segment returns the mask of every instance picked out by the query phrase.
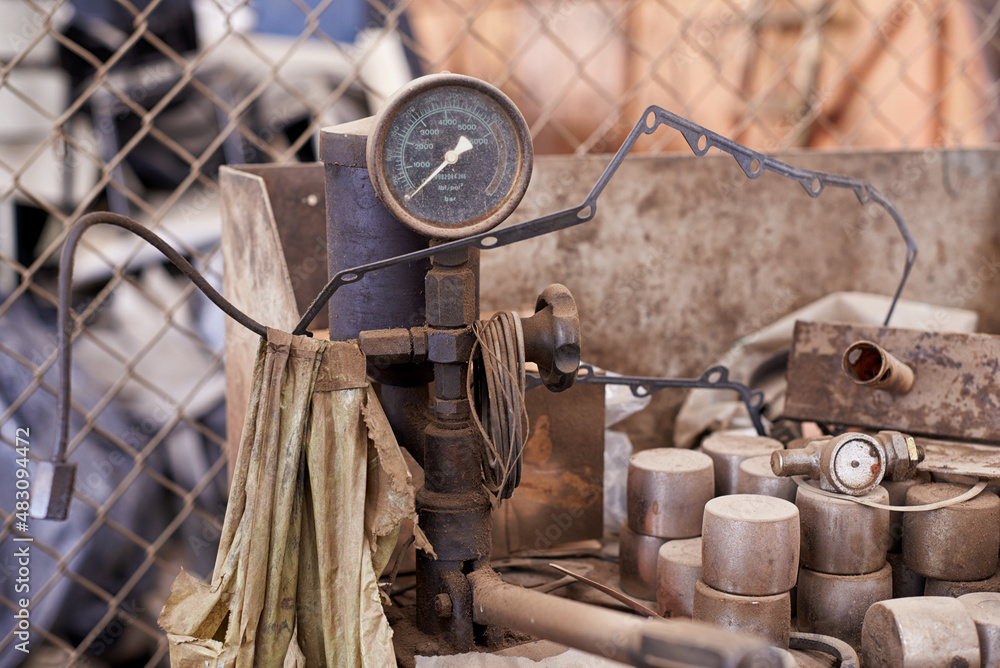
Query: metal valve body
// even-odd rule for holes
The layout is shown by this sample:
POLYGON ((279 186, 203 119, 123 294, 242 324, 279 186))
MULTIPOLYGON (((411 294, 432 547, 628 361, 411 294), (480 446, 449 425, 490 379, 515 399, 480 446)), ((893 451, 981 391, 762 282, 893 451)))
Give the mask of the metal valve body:
POLYGON ((819 482, 821 489, 857 496, 862 496, 870 492, 883 480, 902 480, 912 477, 924 456, 922 448, 916 444, 912 437, 895 431, 882 431, 873 436, 861 433, 847 433, 833 438, 813 440, 800 449, 774 451, 771 456, 771 467, 776 476, 804 475, 819 482))

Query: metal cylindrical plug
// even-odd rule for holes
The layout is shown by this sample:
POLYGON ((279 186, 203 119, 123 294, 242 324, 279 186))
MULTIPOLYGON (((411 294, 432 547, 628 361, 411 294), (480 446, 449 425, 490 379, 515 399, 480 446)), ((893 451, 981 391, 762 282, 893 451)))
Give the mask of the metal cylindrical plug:
POLYGON ((634 533, 663 538, 690 538, 700 535, 704 506, 713 496, 715 482, 712 459, 707 454, 679 448, 658 448, 638 452, 630 458, 627 476, 627 508, 628 526, 634 533))
MULTIPOLYGON (((997 572, 1000 547, 1000 496, 984 490, 978 496, 956 504, 924 512, 904 513, 902 548, 904 557, 909 568, 929 578, 952 581, 971 581, 988 579, 997 572)), ((932 483, 911 487, 906 494, 906 505, 921 505, 940 502, 957 496, 969 488, 961 485, 942 483, 932 483)))
POLYGON ((743 461, 754 456, 768 455, 773 451, 780 451, 783 447, 780 441, 768 437, 723 431, 708 435, 701 443, 701 451, 713 459, 715 486, 715 496, 722 496, 736 493, 739 468, 743 461))
POLYGON ((845 351, 842 361, 843 369, 855 383, 874 389, 882 389, 892 393, 903 394, 910 390, 914 381, 914 370, 874 342, 868 341, 859 341, 850 345, 845 351))
POLYGON ((867 668, 902 668, 922 666, 981 666, 979 637, 975 623, 963 603, 954 598, 924 597, 894 599, 875 603, 866 611, 862 631, 862 663, 867 668))
POLYGON ((766 496, 740 494, 714 498, 705 505, 702 535, 702 579, 708 585, 718 590, 732 594, 754 596, 773 596, 788 591, 795 585, 800 555, 800 520, 798 508, 787 500, 766 496))

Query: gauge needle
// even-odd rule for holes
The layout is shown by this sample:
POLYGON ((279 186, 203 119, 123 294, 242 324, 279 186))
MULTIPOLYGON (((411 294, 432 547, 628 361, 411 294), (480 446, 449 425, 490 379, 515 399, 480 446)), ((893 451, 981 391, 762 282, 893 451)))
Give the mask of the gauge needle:
POLYGON ((433 179, 447 166, 456 163, 460 155, 472 149, 473 145, 469 139, 463 135, 459 139, 455 148, 446 152, 444 160, 413 192, 404 196, 404 201, 409 201, 414 197, 433 179))

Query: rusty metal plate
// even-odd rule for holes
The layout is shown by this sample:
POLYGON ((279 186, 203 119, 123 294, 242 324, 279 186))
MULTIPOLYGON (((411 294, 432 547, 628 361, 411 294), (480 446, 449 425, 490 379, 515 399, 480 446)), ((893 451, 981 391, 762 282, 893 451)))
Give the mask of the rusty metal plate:
POLYGON ((509 554, 543 551, 571 543, 602 538, 603 531, 604 411, 604 386, 577 384, 565 392, 553 393, 541 386, 526 392, 526 403, 531 424, 531 433, 524 446, 521 484, 510 497, 493 514, 493 558, 509 554))
POLYGON ((968 476, 973 479, 970 483, 979 478, 1000 479, 1000 449, 994 446, 916 439, 917 444, 924 448, 925 458, 918 466, 918 470, 968 476))
POLYGON ((797 321, 787 375, 788 383, 784 414, 790 418, 878 429, 891 429, 910 434, 961 440, 1000 442, 1000 380, 997 375, 1000 358, 1000 337, 984 334, 943 333, 857 325, 797 321), (904 395, 856 385, 842 369, 842 357, 848 345, 860 340, 874 341, 915 370, 915 378, 912 389, 904 395))

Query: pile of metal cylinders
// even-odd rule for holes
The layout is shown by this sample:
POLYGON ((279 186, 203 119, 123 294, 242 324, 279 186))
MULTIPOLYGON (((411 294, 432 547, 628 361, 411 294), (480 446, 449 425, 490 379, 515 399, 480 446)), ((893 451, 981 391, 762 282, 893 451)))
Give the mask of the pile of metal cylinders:
MULTIPOLYGON (((1000 665, 1000 497, 988 490, 968 501, 928 511, 896 512, 822 494, 793 480, 775 476, 769 467, 770 451, 783 448, 778 441, 763 437, 719 433, 706 438, 698 452, 668 447, 634 454, 628 472, 628 515, 620 537, 620 572, 623 591, 641 599, 656 599, 658 612, 665 617, 690 617, 761 637, 787 649, 790 630, 836 637, 856 648, 864 666, 1000 665)), ((913 480, 883 482, 861 500, 889 506, 920 506, 950 499, 969 489, 969 485, 932 482, 926 475, 913 480)))
MULTIPOLYGON (((901 554, 894 561, 900 571, 901 585, 893 591, 894 598, 871 606, 864 619, 861 655, 866 666, 960 665, 975 666, 1000 666, 1000 577, 997 572, 1000 549, 1000 499, 993 491, 984 491, 972 499, 932 510, 901 513, 901 554), (922 580, 922 591, 917 591, 922 580)), ((967 485, 919 482, 907 485, 901 499, 907 506, 923 506, 953 499, 969 489, 967 485)))
MULTIPOLYGON (((684 542, 687 550, 682 560, 690 575, 701 568, 692 564, 690 539, 698 540, 701 533, 705 504, 713 498, 715 481, 712 459, 704 453, 677 448, 662 448, 639 452, 631 457, 627 474, 627 515, 619 536, 619 570, 622 589, 630 595, 649 600, 656 598, 660 549, 675 542, 684 542)), ((671 614, 690 616, 694 580, 690 580, 691 594, 682 596, 683 600, 669 603, 676 607, 671 614)), ((668 551, 680 548, 684 552, 684 546, 672 546, 668 551)))

